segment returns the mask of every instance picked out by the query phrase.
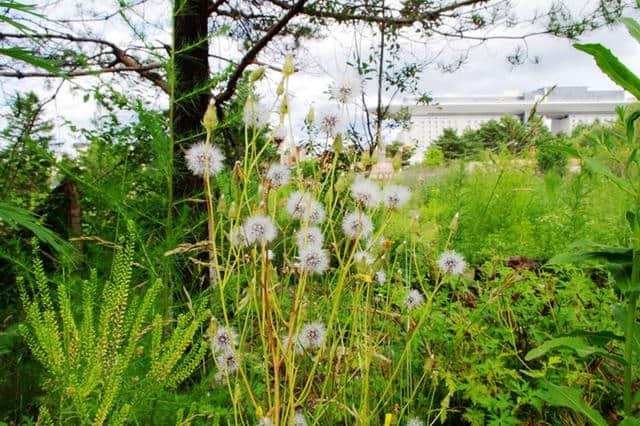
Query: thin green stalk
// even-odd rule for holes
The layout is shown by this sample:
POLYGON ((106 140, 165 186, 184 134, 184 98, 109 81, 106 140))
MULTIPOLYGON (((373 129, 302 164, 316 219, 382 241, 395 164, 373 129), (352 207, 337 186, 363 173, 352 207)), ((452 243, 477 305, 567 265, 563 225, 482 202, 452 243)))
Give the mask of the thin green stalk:
MULTIPOLYGON (((634 291, 629 296, 626 315, 624 356, 625 360, 624 377, 624 409, 626 416, 632 417, 633 401, 632 389, 633 379, 633 352, 634 350, 633 343, 635 335, 636 317, 636 312, 638 297, 638 292, 634 291)), ((640 234, 640 228, 636 225, 632 271, 631 282, 632 288, 636 286, 640 285, 640 250, 637 249, 638 241, 638 234, 640 234)))

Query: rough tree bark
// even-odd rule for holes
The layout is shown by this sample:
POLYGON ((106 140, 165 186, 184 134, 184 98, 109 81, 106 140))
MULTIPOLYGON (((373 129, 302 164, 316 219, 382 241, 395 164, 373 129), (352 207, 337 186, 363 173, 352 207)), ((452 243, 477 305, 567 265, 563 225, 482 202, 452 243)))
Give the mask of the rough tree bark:
POLYGON ((210 96, 208 85, 209 72, 208 55, 208 33, 207 29, 209 0, 174 0, 174 9, 173 33, 174 37, 171 82, 171 121, 174 162, 173 189, 173 198, 183 198, 192 195, 196 188, 201 188, 201 182, 187 172, 183 153, 186 148, 204 135, 201 121, 208 104, 210 96))

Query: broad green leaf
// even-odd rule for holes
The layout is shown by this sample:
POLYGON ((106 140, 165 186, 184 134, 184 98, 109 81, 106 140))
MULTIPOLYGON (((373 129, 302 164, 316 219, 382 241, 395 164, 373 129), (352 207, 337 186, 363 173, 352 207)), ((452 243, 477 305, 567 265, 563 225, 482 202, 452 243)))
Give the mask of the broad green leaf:
POLYGON ((575 330, 566 336, 573 337, 582 337, 586 339, 591 345, 601 346, 601 347, 607 344, 613 340, 624 341, 623 337, 618 335, 613 332, 609 331, 598 331, 594 332, 583 330, 575 330))
POLYGON ((606 177, 621 189, 629 194, 634 195, 634 190, 629 184, 629 183, 617 176, 605 165, 598 160, 594 158, 586 157, 581 157, 582 160, 585 166, 596 173, 600 174, 606 177))
POLYGON ((636 122, 640 116, 640 104, 635 103, 625 108, 624 120, 626 127, 627 139, 629 143, 633 143, 635 139, 635 127, 636 122))
POLYGON ((619 19, 626 27, 630 35, 634 37, 639 43, 640 41, 640 24, 638 24, 638 22, 633 19, 629 17, 623 17, 619 19))
POLYGON ((52 231, 37 222, 37 218, 29 211, 9 203, 4 202, 0 202, 0 219, 5 222, 10 226, 18 226, 29 230, 41 241, 49 245, 60 254, 67 257, 72 256, 74 250, 72 246, 52 231))
POLYGON ((8 56, 13 58, 17 60, 25 62, 39 68, 41 68, 53 73, 60 73, 59 69, 54 62, 37 56, 26 50, 19 48, 11 47, 13 48, 0 48, 0 55, 8 56))
POLYGON ((585 157, 578 151, 574 147, 554 145, 543 145, 541 148, 553 151, 564 153, 575 157, 581 159, 584 165, 592 171, 604 176, 610 180, 621 189, 632 195, 634 194, 633 188, 624 180, 614 174, 607 166, 596 159, 588 157, 585 157))
POLYGON ((551 351, 561 349, 569 349, 576 353, 577 357, 584 358, 593 355, 599 355, 613 360, 624 365, 624 360, 620 357, 610 353, 601 348, 590 345, 581 338, 577 337, 559 337, 547 341, 538 347, 528 352, 524 360, 529 361, 542 356, 551 351))
MULTIPOLYGON (((613 315, 616 322, 620 328, 624 330, 626 325, 626 308, 621 305, 615 305, 613 308, 613 315)), ((640 352, 640 325, 636 322, 634 326, 632 338, 632 344, 635 352, 640 352)))
POLYGON ((575 48, 592 56, 601 70, 617 84, 632 94, 640 100, 640 79, 621 62, 611 51, 600 44, 574 44, 575 48))
POLYGON ((636 417, 627 417, 621 421, 618 425, 619 426, 640 426, 640 418, 636 417))
POLYGON ((540 395, 541 398, 550 405, 560 407, 569 408, 585 416, 591 424, 598 426, 608 426, 607 421, 594 409, 583 401, 580 390, 564 386, 559 386, 549 382, 543 381, 544 388, 540 395))

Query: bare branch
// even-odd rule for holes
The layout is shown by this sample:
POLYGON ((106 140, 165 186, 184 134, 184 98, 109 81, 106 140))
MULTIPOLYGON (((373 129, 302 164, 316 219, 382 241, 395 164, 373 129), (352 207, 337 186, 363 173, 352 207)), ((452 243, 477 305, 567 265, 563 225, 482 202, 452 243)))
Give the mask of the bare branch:
POLYGON ((34 72, 21 72, 23 71, 6 72, 0 71, 0 77, 11 77, 20 79, 23 78, 35 77, 46 78, 50 77, 53 78, 61 78, 85 76, 93 76, 108 73, 130 72, 133 71, 139 73, 150 70, 161 68, 163 64, 154 64, 142 65, 135 67, 110 67, 93 70, 74 71, 62 73, 34 72))
POLYGON ((255 62, 255 60, 260 51, 286 26, 291 19, 302 11, 303 7, 307 0, 298 0, 280 20, 273 25, 261 39, 257 41, 251 49, 243 57, 228 81, 225 91, 219 94, 215 97, 216 105, 219 106, 230 99, 234 93, 238 82, 247 66, 255 62))
MULTIPOLYGON (((169 93, 169 84, 163 79, 162 75, 152 70, 162 67, 158 63, 150 64, 141 64, 133 57, 129 55, 122 49, 113 43, 103 39, 87 37, 80 37, 67 34, 24 34, 0 33, 0 40, 7 38, 20 39, 37 39, 60 40, 69 41, 79 43, 91 43, 109 47, 112 53, 117 60, 109 66, 103 67, 104 72, 135 72, 144 78, 150 81, 167 93, 169 93), (122 63, 124 67, 117 68, 113 66, 116 63, 122 63)), ((89 75, 99 73, 97 69, 92 71, 75 71, 68 73, 63 73, 62 77, 66 76, 89 75)), ((3 73, 5 77, 17 77, 17 78, 38 76, 36 71, 32 73, 3 73)), ((48 73, 39 73, 43 76, 49 76, 48 73)))

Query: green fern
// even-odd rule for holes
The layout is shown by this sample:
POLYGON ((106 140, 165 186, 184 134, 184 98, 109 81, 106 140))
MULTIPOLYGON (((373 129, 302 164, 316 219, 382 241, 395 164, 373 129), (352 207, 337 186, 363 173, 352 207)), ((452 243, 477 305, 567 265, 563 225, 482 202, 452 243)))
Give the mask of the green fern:
POLYGON ((42 424, 52 424, 54 418, 65 424, 124 424, 139 401, 154 399, 154 395, 164 390, 174 388, 190 376, 203 360, 207 347, 199 336, 200 326, 211 314, 203 303, 195 309, 195 315, 180 315, 175 326, 170 331, 162 326, 172 321, 164 321, 160 315, 153 315, 155 301, 162 287, 162 281, 156 280, 140 297, 133 297, 131 284, 134 250, 131 236, 115 255, 110 279, 100 288, 96 272, 92 271, 89 279, 82 283, 81 307, 75 308, 71 295, 74 282, 57 283, 54 299, 35 243, 33 266, 34 281, 27 287, 21 277, 17 282, 27 319, 21 327, 21 331, 35 358, 42 363, 49 375, 47 406, 42 407, 40 417, 42 424))

